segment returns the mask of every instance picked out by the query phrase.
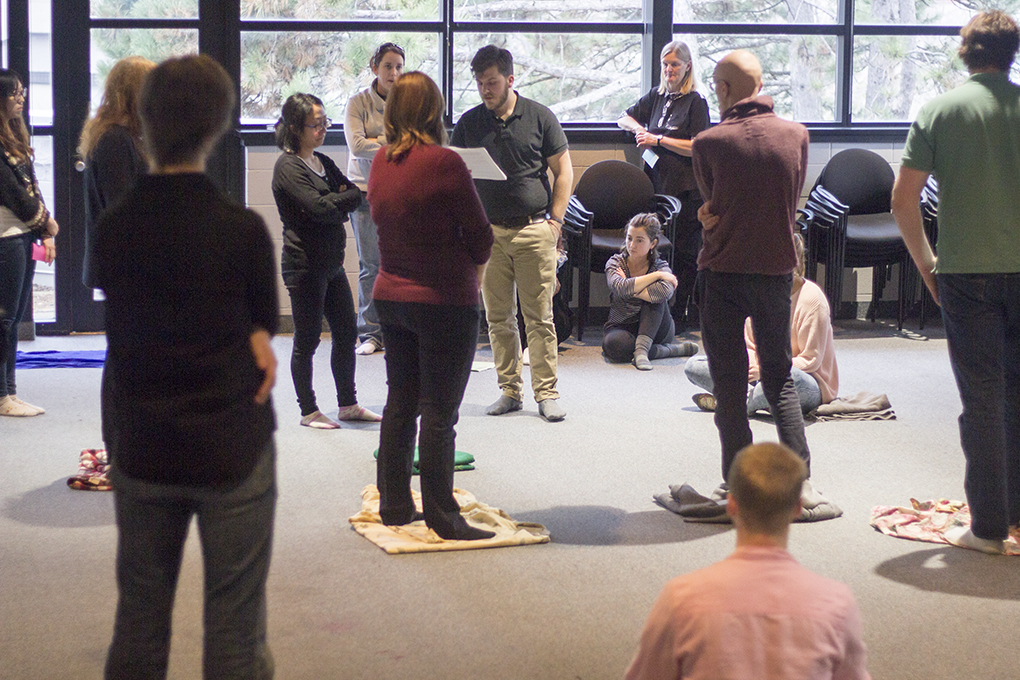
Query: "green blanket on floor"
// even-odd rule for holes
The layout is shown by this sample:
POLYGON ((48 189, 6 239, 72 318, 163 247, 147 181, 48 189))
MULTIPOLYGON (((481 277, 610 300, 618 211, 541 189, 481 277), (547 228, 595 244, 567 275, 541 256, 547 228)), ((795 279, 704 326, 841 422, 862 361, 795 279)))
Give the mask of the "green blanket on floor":
MULTIPOLYGON (((471 470, 475 469, 473 464, 475 460, 472 454, 461 451, 455 451, 455 471, 462 471, 471 470)), ((414 451, 412 474, 419 475, 419 453, 417 445, 414 451)), ((373 458, 378 459, 379 451, 377 448, 373 453, 373 458)))

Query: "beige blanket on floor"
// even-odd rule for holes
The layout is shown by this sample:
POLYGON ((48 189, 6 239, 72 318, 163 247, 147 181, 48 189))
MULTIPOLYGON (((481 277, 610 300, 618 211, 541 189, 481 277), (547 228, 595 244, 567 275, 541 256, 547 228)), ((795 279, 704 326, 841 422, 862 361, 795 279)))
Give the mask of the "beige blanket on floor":
MULTIPOLYGON (((375 485, 367 485, 362 492, 362 510, 348 519, 354 530, 390 554, 397 554, 504 547, 546 543, 550 541, 549 533, 543 525, 532 523, 516 522, 503 511, 480 502, 469 492, 455 487, 454 495, 461 507, 461 514, 474 526, 496 532, 494 538, 469 541, 442 539, 421 521, 402 526, 388 526, 382 524, 379 514, 379 493, 375 485)), ((411 490, 416 507, 420 511, 422 507, 420 492, 411 490)))

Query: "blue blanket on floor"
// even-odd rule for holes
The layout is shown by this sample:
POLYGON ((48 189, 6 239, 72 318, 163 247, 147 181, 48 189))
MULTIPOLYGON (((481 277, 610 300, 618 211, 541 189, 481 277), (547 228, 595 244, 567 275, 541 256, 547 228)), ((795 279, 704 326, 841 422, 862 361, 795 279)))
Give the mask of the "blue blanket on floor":
POLYGON ((103 367, 107 350, 62 351, 48 350, 49 351, 17 352, 16 363, 17 368, 27 369, 34 368, 54 368, 103 367))

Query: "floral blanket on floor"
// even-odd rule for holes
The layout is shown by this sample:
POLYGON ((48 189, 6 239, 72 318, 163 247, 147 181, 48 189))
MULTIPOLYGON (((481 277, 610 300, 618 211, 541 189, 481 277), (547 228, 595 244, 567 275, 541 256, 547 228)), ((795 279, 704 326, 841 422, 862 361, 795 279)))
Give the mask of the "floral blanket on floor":
MULTIPOLYGON (((399 554, 504 547, 548 543, 550 539, 549 533, 543 525, 532 523, 516 522, 503 511, 480 502, 471 493, 454 487, 454 496, 461 507, 461 513, 472 525, 497 533, 493 538, 478 540, 446 540, 441 538, 421 521, 401 526, 384 526, 379 515, 379 493, 375 485, 367 485, 362 492, 362 510, 348 519, 353 529, 389 554, 399 554)), ((412 489, 412 495, 417 509, 421 511, 422 505, 420 493, 412 489)))
POLYGON ((98 491, 112 491, 112 485, 107 475, 109 468, 107 453, 105 449, 85 449, 80 453, 79 462, 79 468, 77 474, 67 480, 68 487, 75 490, 98 491))
MULTIPOLYGON (((875 506, 871 512, 871 526, 886 535, 913 540, 935 543, 950 544, 943 535, 946 531, 959 526, 970 526, 971 520, 968 505, 961 501, 943 499, 926 501, 920 501, 910 498, 910 507, 896 506, 875 506)), ((1005 543, 1006 555, 1020 555, 1020 530, 1014 529, 1005 543)))

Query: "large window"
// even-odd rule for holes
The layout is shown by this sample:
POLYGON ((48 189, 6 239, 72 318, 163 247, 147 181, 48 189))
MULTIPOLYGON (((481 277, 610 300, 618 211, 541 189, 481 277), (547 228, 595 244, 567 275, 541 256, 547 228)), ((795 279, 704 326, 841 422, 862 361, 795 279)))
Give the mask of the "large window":
MULTIPOLYGON (((568 126, 609 126, 646 86, 658 82, 657 49, 671 35, 688 43, 694 56, 699 89, 709 98, 714 117, 719 117, 714 94, 706 87, 717 60, 732 49, 747 48, 758 55, 763 65, 765 92, 775 99, 778 113, 816 127, 849 129, 908 122, 923 102, 961 82, 965 75, 955 57, 956 31, 986 0, 670 0, 620 0, 613 2, 557 0, 240 0, 239 26, 241 122, 260 130, 277 118, 282 101, 293 91, 311 91, 324 99, 335 121, 341 121, 346 99, 372 81, 367 61, 377 43, 395 41, 407 50, 406 70, 423 70, 438 81, 446 94, 452 120, 478 102, 468 65, 475 49, 489 42, 508 47, 516 57, 516 86, 522 93, 549 105, 568 126)), ((101 83, 105 64, 127 54, 146 53, 159 57, 196 47, 197 30, 103 29, 93 30, 94 72, 101 83)), ((97 0, 92 3, 93 19, 201 20, 198 0, 97 0)), ((1006 11, 1020 9, 1020 0, 1010 0, 1006 11)))

